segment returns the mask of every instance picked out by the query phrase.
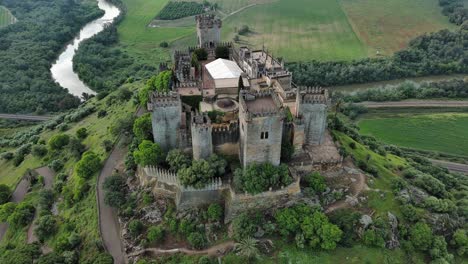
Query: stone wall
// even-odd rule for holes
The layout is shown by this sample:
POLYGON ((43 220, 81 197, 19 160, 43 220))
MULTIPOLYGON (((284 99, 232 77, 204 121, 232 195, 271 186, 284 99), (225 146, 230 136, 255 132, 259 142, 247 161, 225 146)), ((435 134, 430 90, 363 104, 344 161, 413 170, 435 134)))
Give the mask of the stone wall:
POLYGON ((227 223, 243 212, 255 210, 264 210, 284 207, 287 204, 292 204, 301 198, 300 177, 296 177, 293 183, 279 190, 272 190, 255 195, 245 194, 237 194, 231 187, 226 191, 225 208, 225 222, 227 223))
POLYGON ((216 19, 214 15, 196 15, 197 29, 197 37, 199 46, 207 46, 205 45, 213 46, 221 41, 221 29, 222 23, 220 19, 216 19))
POLYGON ((327 123, 327 104, 313 104, 303 103, 301 106, 301 113, 303 116, 304 124, 305 142, 306 144, 317 145, 322 144, 324 139, 324 135, 327 123))

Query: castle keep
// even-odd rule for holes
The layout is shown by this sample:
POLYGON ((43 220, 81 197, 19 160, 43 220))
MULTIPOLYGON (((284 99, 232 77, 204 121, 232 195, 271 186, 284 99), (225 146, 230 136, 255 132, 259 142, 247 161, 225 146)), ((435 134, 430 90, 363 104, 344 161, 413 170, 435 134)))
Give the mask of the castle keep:
MULTIPOLYGON (((194 160, 207 159, 215 153, 238 158, 242 167, 255 163, 270 163, 276 166, 281 163, 283 145, 289 145, 294 149, 294 156, 290 164, 295 164, 304 170, 323 166, 331 159, 333 164, 342 163, 337 150, 326 142, 327 111, 329 103, 328 90, 318 87, 298 87, 292 81, 292 73, 285 68, 283 61, 276 58, 264 47, 259 50, 253 50, 247 47, 234 47, 233 43, 220 42, 221 21, 212 15, 201 15, 196 17, 198 46, 174 52, 173 80, 171 90, 166 93, 152 92, 149 98, 148 109, 152 115, 152 124, 154 139, 166 152, 178 148, 191 153, 194 160), (202 49, 207 57, 194 62, 193 58, 202 49), (335 149, 330 158, 323 158, 328 149, 335 149), (217 58, 219 49, 225 51, 223 58, 217 58)), ((158 168, 143 168, 139 174, 141 182, 156 181, 156 191, 175 197, 178 208, 184 208, 199 204, 224 200, 231 205, 228 215, 232 216, 242 204, 252 203, 248 206, 255 207, 256 199, 246 194, 238 194, 219 177, 202 189, 181 186, 175 173, 162 170, 158 168), (220 192, 229 190, 229 195, 220 192)), ((286 201, 300 193, 299 178, 294 177, 294 183, 279 190, 262 194, 261 201, 286 201)))

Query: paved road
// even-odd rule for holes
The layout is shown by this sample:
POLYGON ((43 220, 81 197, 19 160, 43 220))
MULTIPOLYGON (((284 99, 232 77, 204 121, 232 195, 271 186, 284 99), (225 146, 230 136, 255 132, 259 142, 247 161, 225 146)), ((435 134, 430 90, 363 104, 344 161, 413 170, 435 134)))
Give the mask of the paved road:
POLYGON ((106 161, 98 179, 97 197, 98 201, 99 219, 100 230, 104 245, 106 249, 112 256, 114 260, 114 264, 122 264, 126 263, 126 260, 123 247, 120 236, 120 225, 118 219, 116 210, 105 204, 104 199, 104 195, 103 184, 106 178, 112 175, 117 165, 123 161, 125 156, 126 150, 119 147, 121 144, 117 143, 106 161))
POLYGON ((54 117, 48 116, 44 116, 26 115, 6 114, 0 114, 0 119, 8 119, 19 120, 38 121, 46 121, 51 119, 54 117))
POLYGON ((382 102, 368 102, 370 101, 358 103, 365 106, 368 108, 393 108, 416 107, 444 107, 448 108, 457 107, 468 107, 468 101, 443 100, 406 100, 402 101, 382 102))
POLYGON ((449 171, 461 173, 468 174, 468 166, 467 164, 463 164, 445 161, 437 160, 430 159, 431 162, 436 165, 447 168, 449 171))

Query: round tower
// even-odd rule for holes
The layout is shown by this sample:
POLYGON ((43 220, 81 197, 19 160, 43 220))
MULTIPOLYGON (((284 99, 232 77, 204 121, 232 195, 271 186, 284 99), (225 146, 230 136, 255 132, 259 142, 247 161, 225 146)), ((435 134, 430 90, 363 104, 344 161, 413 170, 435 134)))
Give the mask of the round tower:
POLYGON ((193 154, 193 158, 196 160, 202 159, 206 159, 213 154, 212 135, 212 128, 211 121, 207 114, 192 113, 191 128, 192 140, 193 154))

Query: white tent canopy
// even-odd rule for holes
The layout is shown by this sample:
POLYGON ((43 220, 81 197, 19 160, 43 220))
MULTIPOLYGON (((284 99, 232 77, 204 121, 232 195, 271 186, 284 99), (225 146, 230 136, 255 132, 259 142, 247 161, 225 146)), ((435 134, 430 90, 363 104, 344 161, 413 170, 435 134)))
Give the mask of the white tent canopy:
POLYGON ((205 66, 207 70, 210 74, 213 79, 230 79, 234 78, 238 79, 241 74, 243 72, 237 64, 236 62, 224 59, 218 59, 214 61, 205 65, 205 66))

